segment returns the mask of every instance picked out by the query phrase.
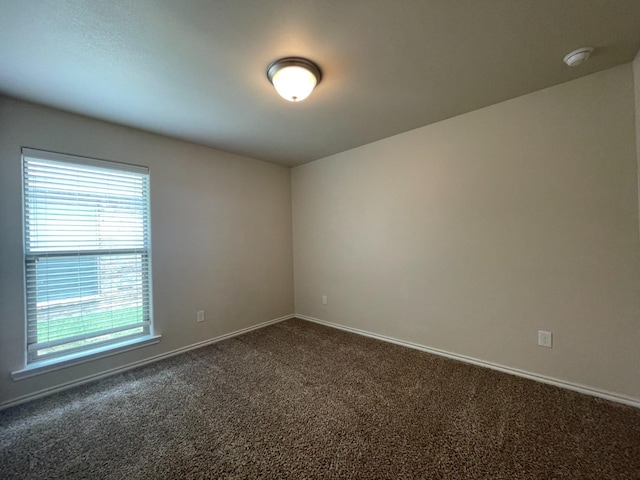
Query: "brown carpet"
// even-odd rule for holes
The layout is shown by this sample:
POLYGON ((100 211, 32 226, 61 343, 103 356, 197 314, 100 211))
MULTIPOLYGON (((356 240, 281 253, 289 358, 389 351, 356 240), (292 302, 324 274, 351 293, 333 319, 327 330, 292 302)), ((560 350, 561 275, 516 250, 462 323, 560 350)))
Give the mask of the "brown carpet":
POLYGON ((0 479, 219 479, 619 479, 640 479, 640 410, 608 402, 542 384, 298 320, 289 320, 242 336, 40 400, 0 412, 0 479))

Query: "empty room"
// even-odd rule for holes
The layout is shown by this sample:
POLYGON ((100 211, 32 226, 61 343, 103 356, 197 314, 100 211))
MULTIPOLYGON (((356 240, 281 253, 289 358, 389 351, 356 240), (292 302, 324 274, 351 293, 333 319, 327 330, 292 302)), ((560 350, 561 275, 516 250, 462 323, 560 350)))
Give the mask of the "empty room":
POLYGON ((1 0, 0 5, 0 479, 505 479, 640 479, 640 1, 631 0, 1 0))

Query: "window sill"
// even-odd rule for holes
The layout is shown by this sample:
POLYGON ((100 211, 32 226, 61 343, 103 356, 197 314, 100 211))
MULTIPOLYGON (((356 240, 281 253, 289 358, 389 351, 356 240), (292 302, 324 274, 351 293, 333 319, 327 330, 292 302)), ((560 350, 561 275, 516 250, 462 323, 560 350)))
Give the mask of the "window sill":
POLYGON ((13 380, 17 381, 69 367, 102 358, 147 346, 159 343, 162 335, 149 335, 105 346, 53 359, 36 362, 28 365, 24 368, 11 373, 13 380))

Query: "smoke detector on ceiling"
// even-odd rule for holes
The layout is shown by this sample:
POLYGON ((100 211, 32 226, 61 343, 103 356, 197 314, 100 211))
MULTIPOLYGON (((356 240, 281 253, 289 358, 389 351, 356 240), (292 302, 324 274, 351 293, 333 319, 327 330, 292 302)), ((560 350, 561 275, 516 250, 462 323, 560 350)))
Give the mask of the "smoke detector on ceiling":
POLYGON ((594 49, 591 47, 582 47, 571 52, 566 55, 563 60, 568 66, 573 67, 577 66, 585 62, 590 56, 594 49))

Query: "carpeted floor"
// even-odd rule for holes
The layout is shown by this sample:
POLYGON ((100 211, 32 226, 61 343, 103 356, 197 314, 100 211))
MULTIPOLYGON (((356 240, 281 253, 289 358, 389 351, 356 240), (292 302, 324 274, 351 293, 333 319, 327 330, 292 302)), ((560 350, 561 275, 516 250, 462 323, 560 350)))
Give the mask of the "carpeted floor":
POLYGON ((0 478, 5 479, 309 479, 640 479, 640 410, 600 400, 561 389, 298 320, 289 320, 248 334, 66 392, 0 412, 0 478))

